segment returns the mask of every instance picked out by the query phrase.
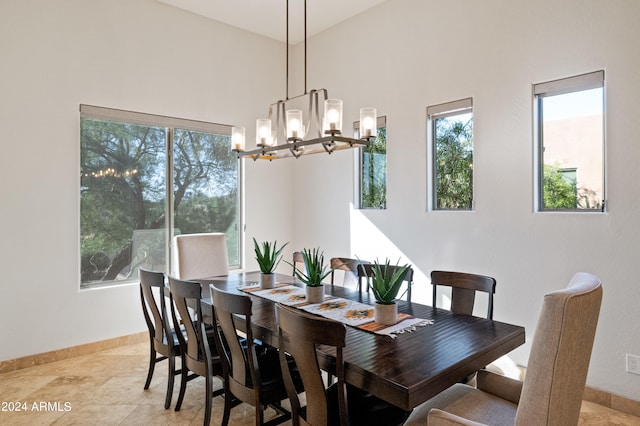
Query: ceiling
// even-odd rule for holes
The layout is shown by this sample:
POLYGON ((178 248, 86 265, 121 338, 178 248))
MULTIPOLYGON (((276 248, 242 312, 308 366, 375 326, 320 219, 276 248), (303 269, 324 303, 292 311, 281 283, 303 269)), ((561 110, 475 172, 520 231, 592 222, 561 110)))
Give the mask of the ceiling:
MULTIPOLYGON (((286 0, 157 0, 157 1, 249 31, 280 41, 286 41, 286 0)), ((386 0, 308 0, 307 5, 307 36, 310 37, 327 29, 345 20, 381 3, 386 0)), ((304 39, 304 0, 289 0, 289 44, 296 44, 304 39)))

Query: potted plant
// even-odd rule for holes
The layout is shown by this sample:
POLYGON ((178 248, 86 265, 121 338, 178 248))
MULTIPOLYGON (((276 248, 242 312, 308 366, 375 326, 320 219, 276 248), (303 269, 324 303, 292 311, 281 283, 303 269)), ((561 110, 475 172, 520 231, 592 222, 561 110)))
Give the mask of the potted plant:
POLYGON ((401 267, 397 265, 391 267, 389 259, 386 259, 385 263, 381 265, 376 259, 372 267, 371 280, 371 287, 376 301, 374 307, 374 321, 379 324, 392 325, 396 323, 397 319, 397 309, 396 300, 397 296, 410 265, 406 264, 401 267))
POLYGON ((334 270, 324 265, 324 256, 322 251, 321 253, 318 247, 314 249, 303 249, 301 253, 302 255, 305 271, 300 271, 294 266, 294 273, 296 277, 305 284, 307 302, 312 303, 321 303, 324 299, 324 286, 321 282, 334 270))
POLYGON ((261 288, 274 288, 276 279, 275 281, 276 274, 273 272, 282 258, 281 253, 283 249, 288 243, 286 243, 279 248, 277 246, 277 240, 272 243, 268 242, 263 242, 261 246, 258 243, 255 238, 253 238, 256 257, 261 273, 261 288))

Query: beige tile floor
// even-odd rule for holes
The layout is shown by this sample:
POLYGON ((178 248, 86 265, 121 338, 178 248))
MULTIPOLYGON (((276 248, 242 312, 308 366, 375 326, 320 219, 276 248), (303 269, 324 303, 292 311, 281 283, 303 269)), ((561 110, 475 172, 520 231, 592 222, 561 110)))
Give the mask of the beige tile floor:
MULTIPOLYGON (((127 346, 20 370, 0 375, 0 425, 202 425, 204 416, 204 380, 199 378, 189 383, 182 409, 178 413, 173 410, 179 385, 176 384, 171 408, 167 410, 163 408, 166 386, 166 361, 158 365, 149 390, 143 389, 148 363, 148 343, 127 346)), ((640 418, 606 408, 590 402, 583 402, 580 425, 640 425, 640 418)), ((247 405, 240 405, 232 410, 231 425, 245 425, 254 423, 253 408, 247 405)), ((222 397, 215 397, 211 425, 221 424, 222 397)), ((276 413, 269 409, 265 417, 271 417, 276 413)))

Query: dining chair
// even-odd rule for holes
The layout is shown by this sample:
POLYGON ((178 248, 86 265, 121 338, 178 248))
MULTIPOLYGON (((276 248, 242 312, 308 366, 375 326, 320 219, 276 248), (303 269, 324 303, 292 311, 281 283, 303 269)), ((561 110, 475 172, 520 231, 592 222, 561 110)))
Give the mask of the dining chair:
POLYGON ((298 251, 294 251, 292 255, 292 264, 293 268, 292 275, 294 277, 296 277, 297 263, 304 265, 304 259, 302 255, 302 252, 298 251))
POLYGON ((410 425, 471 425, 577 425, 602 299, 602 285, 597 276, 579 271, 574 275, 565 289, 546 294, 534 336, 524 382, 483 370, 478 373, 476 388, 463 384, 456 384, 415 409, 405 424, 410 425))
MULTIPOLYGON (((487 313, 487 319, 493 319, 493 296, 495 292, 496 281, 493 277, 467 273, 435 270, 431 272, 432 294, 432 302, 435 308, 437 300, 437 290, 438 286, 451 287, 451 301, 450 310, 455 313, 459 313, 469 315, 473 315, 476 292, 484 292, 488 294, 487 313)), ((476 376, 476 372, 464 378, 461 383, 470 383, 476 376)))
POLYGON ((492 277, 468 273, 444 271, 435 270, 431 272, 432 294, 433 306, 436 306, 438 286, 446 286, 451 288, 451 306, 450 310, 455 313, 460 313, 469 315, 473 314, 476 292, 484 292, 488 294, 488 300, 487 319, 493 319, 493 296, 495 292, 496 280, 492 277))
POLYGON ((364 391, 345 383, 345 375, 343 350, 345 346, 346 326, 340 322, 307 314, 299 310, 279 304, 275 306, 279 330, 279 349, 280 361, 288 396, 291 404, 293 426, 310 425, 316 426, 329 425, 381 425, 385 426, 402 424, 407 417, 408 413, 364 391), (316 349, 319 345, 331 346, 335 348, 335 375, 338 380, 326 389, 320 371, 316 349), (287 366, 288 362, 286 354, 290 355, 296 362, 306 395, 306 407, 302 406, 293 378, 287 366))
POLYGON ((213 397, 223 394, 224 388, 213 391, 213 380, 214 376, 224 377, 221 360, 215 345, 213 328, 208 329, 204 321, 201 300, 201 285, 197 282, 181 280, 168 276, 169 281, 172 317, 174 324, 183 324, 185 333, 177 333, 178 339, 182 348, 182 363, 181 386, 175 411, 179 411, 184 398, 187 382, 200 376, 205 378, 205 406, 204 425, 208 426, 211 418, 212 402, 213 397))
POLYGON ((166 396, 164 408, 168 409, 171 403, 175 376, 181 374, 181 369, 177 369, 175 359, 181 355, 181 348, 172 321, 168 314, 167 305, 168 294, 165 293, 165 278, 164 273, 151 271, 143 268, 139 268, 140 288, 140 296, 144 317, 149 331, 150 347, 150 355, 148 371, 144 389, 149 389, 156 363, 164 360, 168 360, 168 376, 166 396))
POLYGON ((190 280, 222 275, 227 275, 229 271, 226 238, 225 233, 197 233, 193 234, 184 234, 175 236, 173 240, 173 264, 172 275, 177 278, 183 280, 190 280))
POLYGON ((277 348, 264 349, 264 345, 258 348, 253 338, 252 325, 252 301, 249 296, 222 291, 210 285, 211 296, 216 324, 215 342, 221 356, 224 378, 225 405, 222 425, 228 425, 231 410, 236 400, 251 404, 255 409, 255 425, 264 425, 264 408, 269 405, 278 412, 279 416, 269 421, 269 425, 279 424, 290 419, 292 414, 281 406, 280 402, 288 397, 283 381, 277 348), (239 330, 241 323, 243 331, 239 330))
MULTIPOLYGON (((366 290, 369 291, 370 287, 370 282, 376 264, 370 263, 362 263, 358 265, 358 291, 362 290, 363 280, 366 285, 366 290)), ((407 287, 399 298, 402 298, 406 293, 406 298, 407 302, 411 302, 411 291, 413 283, 413 277, 414 273, 413 268, 409 267, 404 277, 404 281, 407 283, 407 287)), ((395 265, 390 265, 387 267, 383 264, 379 266, 383 269, 384 274, 390 273, 393 274, 396 270, 401 268, 401 266, 395 265)))
POLYGON ((342 285, 344 286, 350 284, 358 284, 358 265, 362 263, 366 264, 371 262, 358 259, 339 257, 334 257, 330 259, 331 276, 330 277, 331 286, 334 286, 335 277, 334 276, 336 271, 344 271, 343 281, 342 285))

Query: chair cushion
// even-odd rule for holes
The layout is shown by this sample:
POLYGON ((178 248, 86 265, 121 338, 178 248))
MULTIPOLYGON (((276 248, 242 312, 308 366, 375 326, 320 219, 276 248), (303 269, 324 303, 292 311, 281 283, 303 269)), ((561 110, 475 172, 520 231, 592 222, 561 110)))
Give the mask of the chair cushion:
POLYGON ((514 425, 517 405, 490 394, 463 384, 456 384, 418 407, 411 413, 405 424, 406 426, 415 425, 426 425, 429 411, 433 408, 437 408, 475 422, 490 425, 514 425))

